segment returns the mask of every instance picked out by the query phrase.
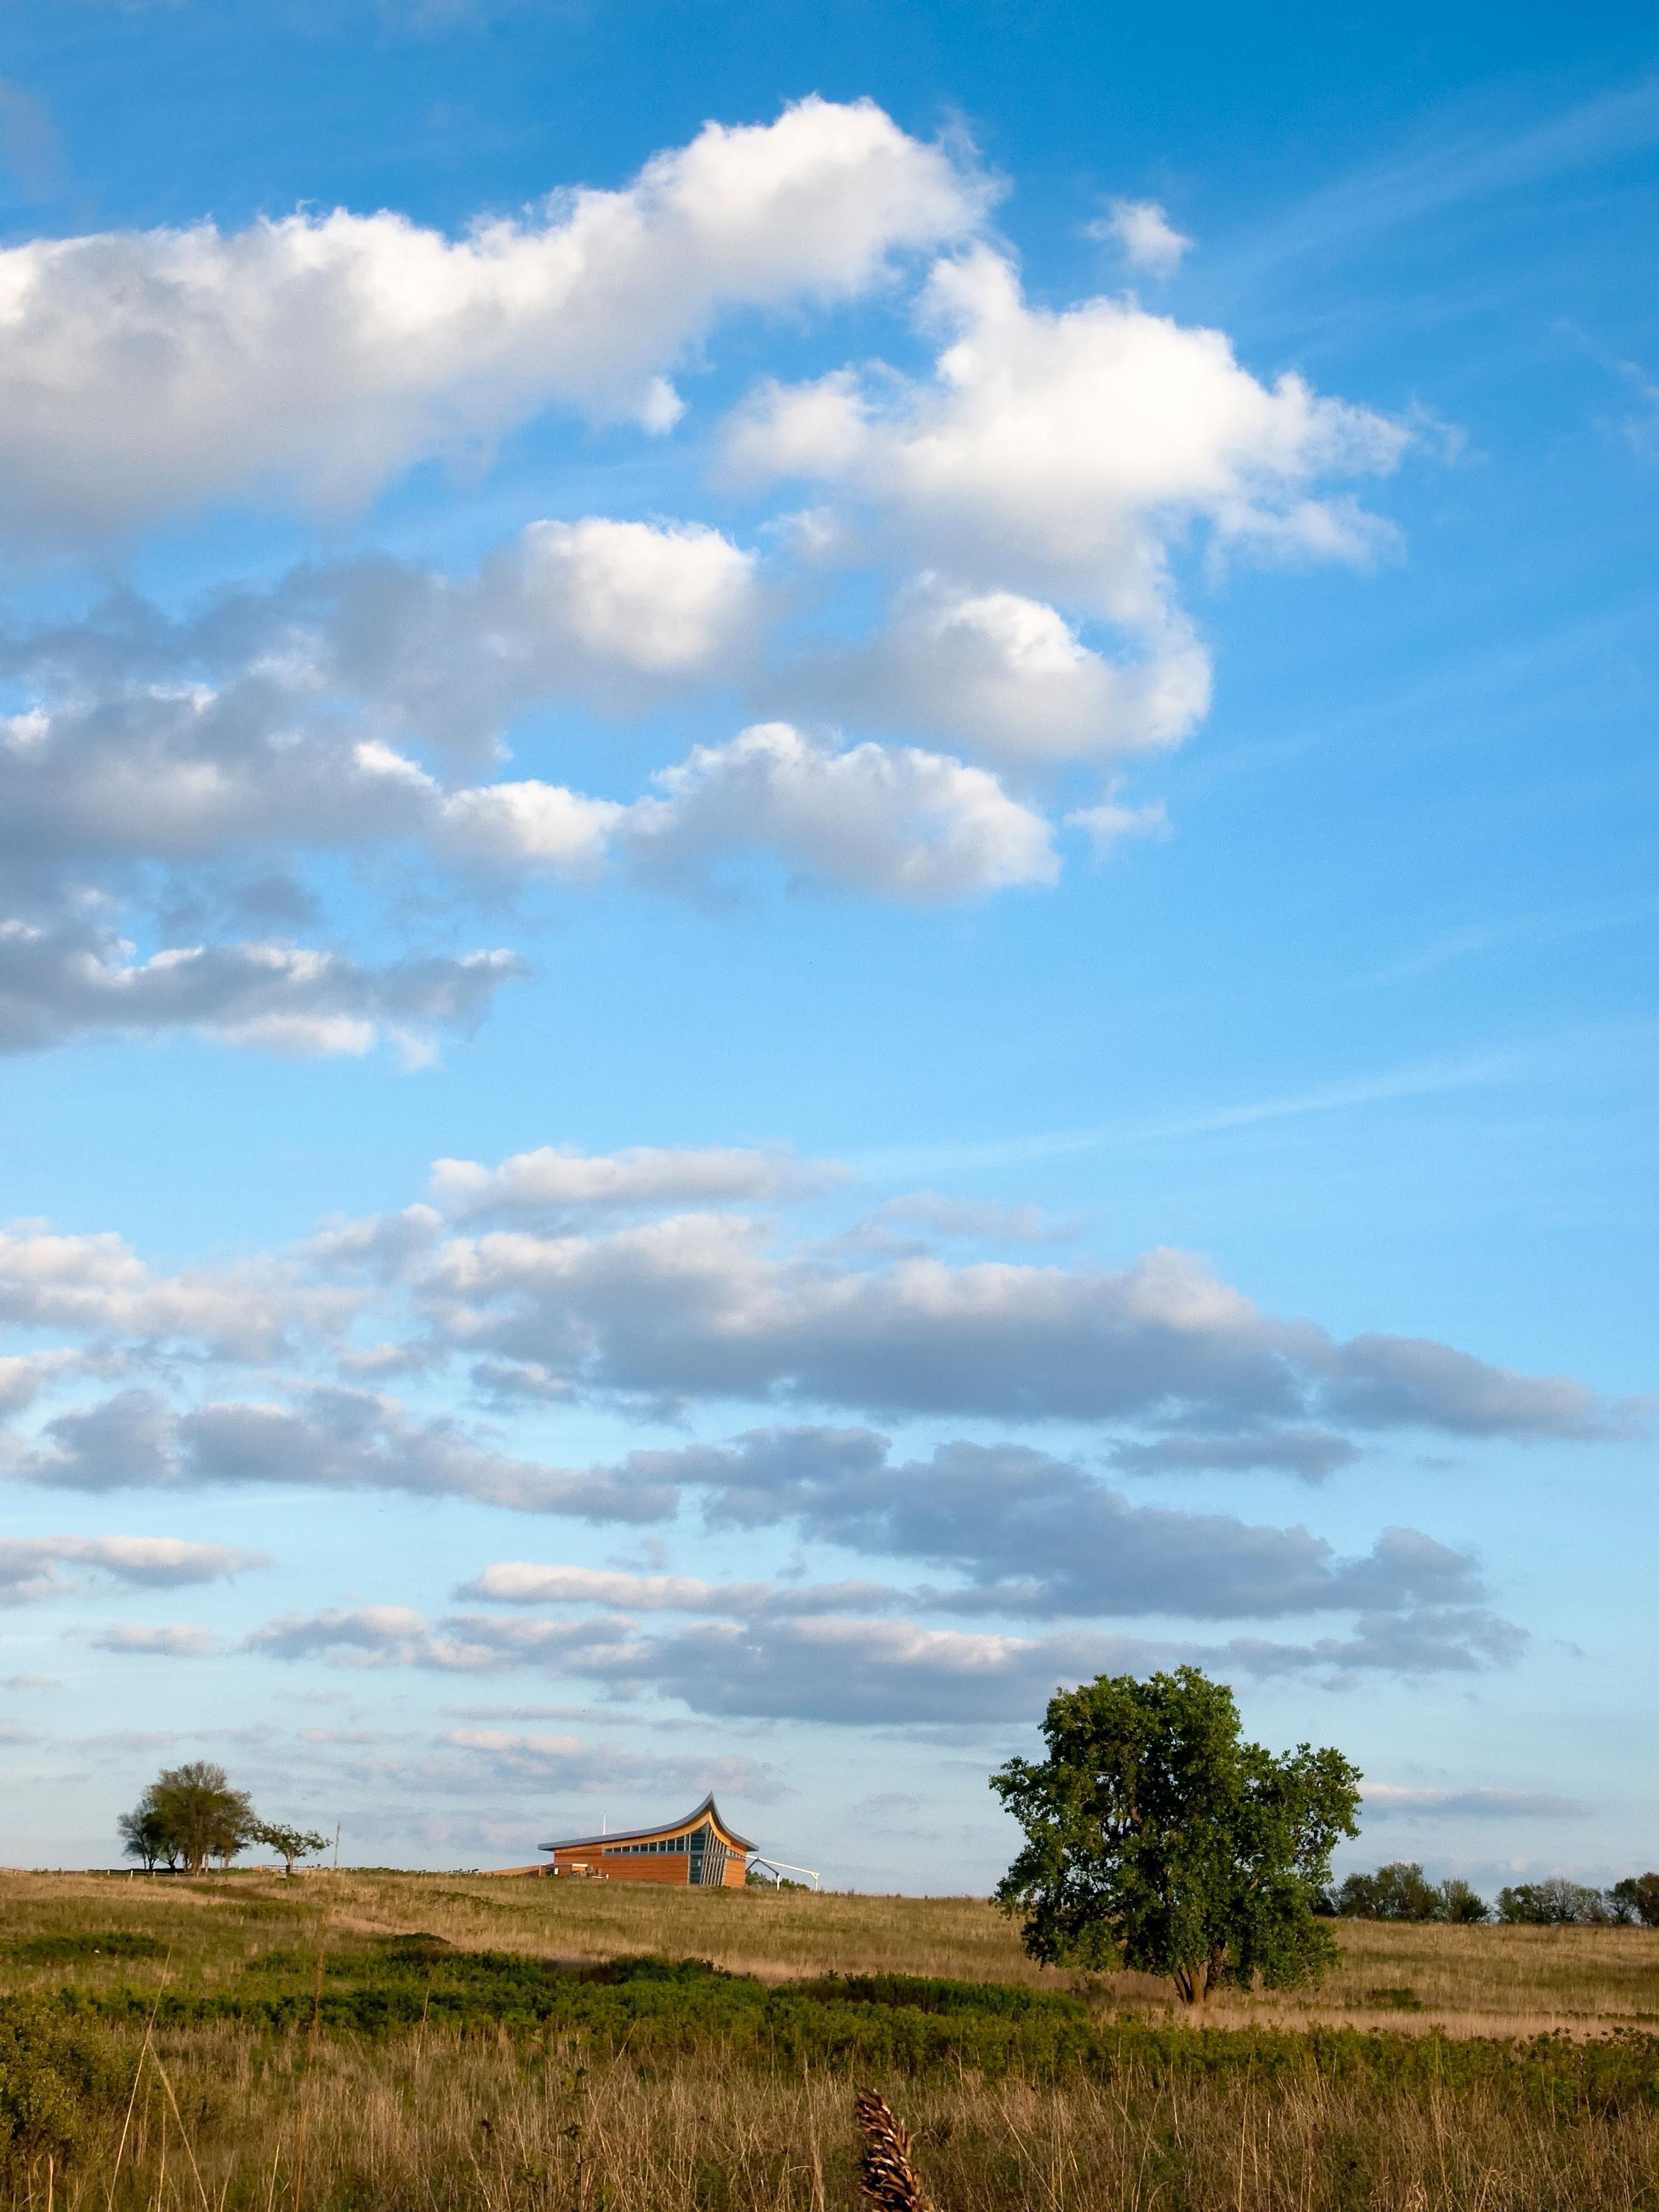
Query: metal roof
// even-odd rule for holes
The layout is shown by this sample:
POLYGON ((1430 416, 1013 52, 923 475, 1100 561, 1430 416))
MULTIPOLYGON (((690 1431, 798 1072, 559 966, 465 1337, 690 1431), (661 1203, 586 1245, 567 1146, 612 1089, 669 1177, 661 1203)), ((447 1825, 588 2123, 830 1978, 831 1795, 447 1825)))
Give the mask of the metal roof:
POLYGON ((656 1824, 634 1831, 605 1832, 546 1843, 537 1847, 544 1852, 590 1847, 604 1848, 679 1832, 693 1827, 707 1814, 731 1842, 747 1853, 757 1847, 738 1833, 721 1816, 712 1792, 689 1814, 676 1821, 656 1824))

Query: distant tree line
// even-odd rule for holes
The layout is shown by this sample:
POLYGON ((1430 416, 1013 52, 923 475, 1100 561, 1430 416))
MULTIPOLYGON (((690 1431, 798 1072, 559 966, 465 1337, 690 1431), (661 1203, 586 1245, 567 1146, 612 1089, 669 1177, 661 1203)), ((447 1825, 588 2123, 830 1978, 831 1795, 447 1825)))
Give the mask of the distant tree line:
POLYGON ((1604 1891, 1559 1877, 1503 1888, 1490 1905, 1461 1877, 1432 1884, 1417 1863, 1395 1862, 1370 1873, 1351 1873, 1337 1888, 1322 1893, 1319 1910, 1327 1916, 1398 1922, 1474 1923, 1491 1921, 1522 1925, 1640 1925, 1659 1928, 1659 1873, 1650 1872, 1620 1881, 1604 1891))
POLYGON ((125 1855, 141 1860, 148 1871, 161 1866, 198 1873, 216 1860, 226 1866, 248 1845, 257 1844, 280 1854, 290 1875, 300 1860, 325 1849, 328 1839, 322 1834, 258 1817, 246 1792, 234 1789, 223 1767, 203 1759, 164 1771, 151 1783, 133 1810, 118 1817, 125 1855))

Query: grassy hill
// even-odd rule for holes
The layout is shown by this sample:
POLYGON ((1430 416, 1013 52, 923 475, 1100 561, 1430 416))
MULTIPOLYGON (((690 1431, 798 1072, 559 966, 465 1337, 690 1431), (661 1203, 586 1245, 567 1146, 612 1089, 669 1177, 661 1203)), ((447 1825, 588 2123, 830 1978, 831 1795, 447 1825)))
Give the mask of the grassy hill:
MULTIPOLYGON (((817 1976, 893 1973, 1069 1990, 1074 1979, 1039 1970, 1022 1954, 1016 1926, 981 1898, 920 1899, 826 1893, 672 1889, 527 1878, 344 1872, 283 1879, 246 1872, 191 1877, 0 1875, 0 1991, 31 1986, 149 1986, 167 1954, 173 1988, 222 1989, 265 1954, 349 1952, 376 1939, 422 1932, 459 1951, 510 1951, 573 1966, 636 1954, 704 1960, 723 1971, 773 1983, 817 1976), (101 1932, 158 1947, 148 1966, 96 1940, 101 1932)), ((1486 2035, 1595 2032, 1659 2023, 1659 1932, 1621 1928, 1451 1928, 1339 1923, 1342 1963, 1318 1992, 1218 2000, 1207 2016, 1224 2024, 1330 2022, 1486 2035)), ((1097 2007, 1159 2015, 1171 2006, 1170 1985, 1138 1975, 1095 1978, 1088 1985, 1097 2007)))

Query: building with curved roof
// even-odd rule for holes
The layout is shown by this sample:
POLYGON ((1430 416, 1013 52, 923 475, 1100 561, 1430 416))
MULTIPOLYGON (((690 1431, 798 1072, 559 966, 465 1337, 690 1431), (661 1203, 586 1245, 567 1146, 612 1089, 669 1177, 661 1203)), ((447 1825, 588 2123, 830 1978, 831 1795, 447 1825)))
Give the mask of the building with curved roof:
POLYGON ((748 1856, 757 1847, 724 1821, 711 1792, 693 1811, 679 1820, 656 1826, 547 1843, 538 1847, 553 1856, 548 1873, 696 1887, 744 1887, 748 1856))

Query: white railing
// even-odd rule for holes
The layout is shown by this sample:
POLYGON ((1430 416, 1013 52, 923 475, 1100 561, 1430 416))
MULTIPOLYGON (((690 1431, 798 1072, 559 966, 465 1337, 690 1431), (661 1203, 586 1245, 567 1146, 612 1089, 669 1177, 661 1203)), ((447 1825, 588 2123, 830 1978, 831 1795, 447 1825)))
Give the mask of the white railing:
POLYGON ((805 1875, 816 1892, 821 1886, 819 1872, 786 1862, 778 1862, 757 1856, 748 1861, 749 1870, 762 1869, 769 1873, 779 1881, 785 1873, 805 1875))

